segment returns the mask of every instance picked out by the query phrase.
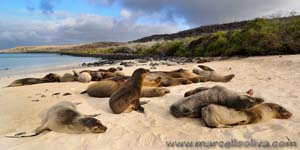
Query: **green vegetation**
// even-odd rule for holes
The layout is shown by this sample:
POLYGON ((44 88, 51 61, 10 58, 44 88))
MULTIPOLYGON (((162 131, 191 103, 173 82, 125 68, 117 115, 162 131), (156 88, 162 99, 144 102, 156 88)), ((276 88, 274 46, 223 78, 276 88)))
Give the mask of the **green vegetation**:
POLYGON ((203 36, 199 38, 197 45, 193 47, 192 52, 193 53, 198 56, 228 56, 241 55, 246 56, 263 55, 286 54, 295 54, 300 52, 300 22, 299 18, 295 18, 284 22, 280 21, 263 19, 257 19, 250 21, 241 29, 229 32, 220 31, 212 34, 203 36))
POLYGON ((299 17, 292 17, 288 20, 283 20, 257 19, 250 21, 244 26, 240 29, 233 31, 220 31, 210 34, 204 35, 195 40, 177 40, 158 43, 148 48, 146 48, 140 51, 140 54, 147 55, 181 56, 232 56, 239 55, 246 56, 263 55, 286 54, 295 54, 300 53, 300 21, 299 17))

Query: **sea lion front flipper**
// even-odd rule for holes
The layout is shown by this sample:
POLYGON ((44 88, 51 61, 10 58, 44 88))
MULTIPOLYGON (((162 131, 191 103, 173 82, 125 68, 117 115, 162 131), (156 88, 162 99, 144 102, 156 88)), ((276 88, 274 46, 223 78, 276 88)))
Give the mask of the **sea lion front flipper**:
POLYGON ((135 110, 140 113, 145 113, 145 111, 143 107, 141 106, 139 106, 138 109, 135 110))
POLYGON ((207 66, 202 65, 198 65, 198 67, 206 71, 215 71, 213 69, 207 66))
POLYGON ((84 116, 89 117, 93 118, 98 116, 102 114, 100 113, 96 114, 86 115, 84 116))
POLYGON ((201 92, 205 91, 209 89, 209 87, 201 87, 197 88, 193 90, 187 91, 184 95, 184 97, 187 97, 195 94, 201 92))

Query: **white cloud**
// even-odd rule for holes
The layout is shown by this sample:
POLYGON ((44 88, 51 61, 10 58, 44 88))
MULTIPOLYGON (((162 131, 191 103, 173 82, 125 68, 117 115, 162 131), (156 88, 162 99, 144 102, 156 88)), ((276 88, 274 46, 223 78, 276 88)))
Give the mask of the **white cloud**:
POLYGON ((118 19, 111 17, 87 14, 69 17, 62 19, 57 19, 45 21, 21 20, 6 20, 0 21, 0 49, 8 48, 13 46, 28 45, 58 44, 75 43, 81 43, 101 41, 128 41, 147 36, 154 34, 165 33, 170 33, 175 32, 180 30, 176 24, 166 24, 148 25, 135 23, 135 21, 130 19, 118 19))
POLYGON ((131 16, 131 12, 125 9, 122 9, 120 13, 120 15, 124 18, 130 18, 131 16))

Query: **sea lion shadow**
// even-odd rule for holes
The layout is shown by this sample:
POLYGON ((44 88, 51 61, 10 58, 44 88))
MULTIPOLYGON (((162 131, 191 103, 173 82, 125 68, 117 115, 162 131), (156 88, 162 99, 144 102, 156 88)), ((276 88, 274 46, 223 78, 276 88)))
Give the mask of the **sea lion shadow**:
POLYGON ((112 112, 109 106, 109 97, 105 98, 99 98, 87 96, 84 98, 86 103, 90 106, 94 108, 95 110, 99 110, 103 111, 107 113, 112 113, 112 112))

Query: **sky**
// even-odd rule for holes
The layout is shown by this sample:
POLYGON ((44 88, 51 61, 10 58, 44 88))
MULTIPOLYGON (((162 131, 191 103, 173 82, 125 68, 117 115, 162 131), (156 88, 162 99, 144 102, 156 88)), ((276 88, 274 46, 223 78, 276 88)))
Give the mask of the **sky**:
POLYGON ((245 20, 259 17, 282 16, 288 15, 291 11, 300 12, 300 0, 0 0, 0 49, 11 48, 17 46, 64 44, 86 43, 102 41, 118 41, 122 42, 134 40, 138 38, 155 34, 159 34, 172 33, 187 29, 204 25, 245 20))

